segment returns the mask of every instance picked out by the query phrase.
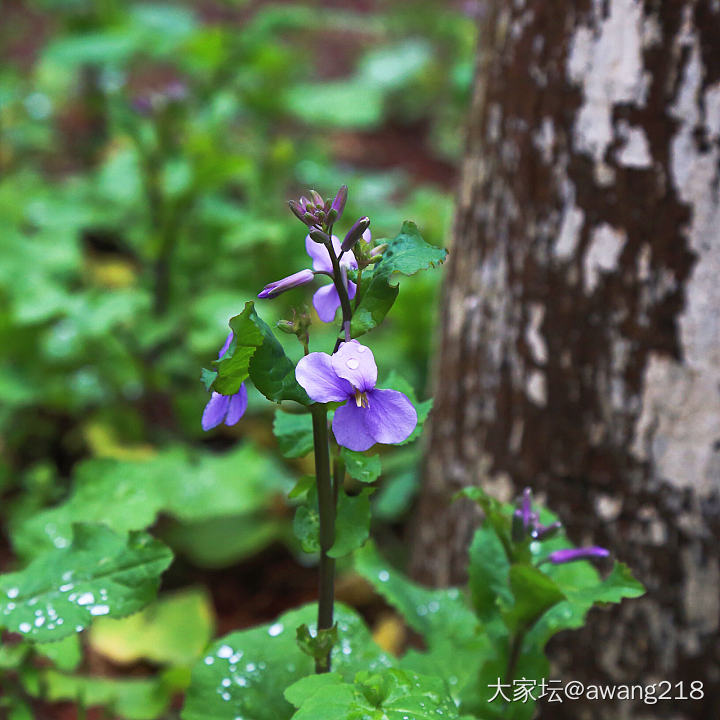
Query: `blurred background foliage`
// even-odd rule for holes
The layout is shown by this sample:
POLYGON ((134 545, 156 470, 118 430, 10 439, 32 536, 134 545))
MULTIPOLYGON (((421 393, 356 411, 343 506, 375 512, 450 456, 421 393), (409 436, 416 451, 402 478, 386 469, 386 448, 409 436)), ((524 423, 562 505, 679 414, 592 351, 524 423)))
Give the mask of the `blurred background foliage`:
MULTIPOLYGON (((148 662, 167 668, 149 688, 136 678, 112 680, 88 690, 79 679, 45 679, 48 698, 98 698, 124 717, 151 717, 187 679, 175 666, 189 666, 217 623, 222 631, 264 619, 314 595, 314 577, 283 584, 268 579, 267 565, 284 574, 311 563, 294 541, 287 492, 312 461, 279 461, 271 434, 273 409, 251 394, 249 411, 237 426, 202 434, 199 421, 207 396, 199 380, 199 367, 215 356, 227 333, 227 321, 267 283, 307 265, 302 228, 285 204, 312 186, 327 197, 344 182, 351 188, 345 220, 369 214, 374 238, 396 235, 404 219, 414 220, 429 243, 446 244, 473 64, 475 4, 430 0, 272 3, 235 0, 176 3, 122 2, 118 0, 5 0, 0 35, 0 492, 3 533, 0 562, 7 573, 51 546, 65 547, 74 521, 103 522, 120 531, 150 527, 180 556, 166 578, 167 592, 148 611, 172 629, 183 616, 188 636, 178 649, 171 629, 147 639, 143 614, 119 634, 109 619, 82 642, 113 663, 148 662), (264 596, 238 609, 260 587, 264 596)), ((440 272, 407 279, 387 324, 368 339, 382 367, 396 370, 425 398, 440 272)), ((373 500, 380 533, 398 534, 417 487, 417 444, 384 453, 384 474, 373 500)), ((298 289, 258 307, 270 324, 311 298, 298 289)), ((69 671, 81 663, 76 640, 54 646, 56 668, 69 671)), ((315 324, 310 347, 326 350, 332 333, 315 324)), ((0 668, 19 661, 7 648, 0 652, 0 668)), ((287 343, 288 352, 299 358, 301 347, 287 343)))

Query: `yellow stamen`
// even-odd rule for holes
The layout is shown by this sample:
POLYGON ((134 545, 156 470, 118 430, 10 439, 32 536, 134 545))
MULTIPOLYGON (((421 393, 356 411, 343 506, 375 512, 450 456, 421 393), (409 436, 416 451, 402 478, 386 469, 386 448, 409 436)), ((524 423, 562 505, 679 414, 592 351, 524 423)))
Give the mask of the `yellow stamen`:
POLYGON ((356 406, 358 407, 369 408, 369 403, 366 394, 356 389, 355 392, 355 396, 356 406))

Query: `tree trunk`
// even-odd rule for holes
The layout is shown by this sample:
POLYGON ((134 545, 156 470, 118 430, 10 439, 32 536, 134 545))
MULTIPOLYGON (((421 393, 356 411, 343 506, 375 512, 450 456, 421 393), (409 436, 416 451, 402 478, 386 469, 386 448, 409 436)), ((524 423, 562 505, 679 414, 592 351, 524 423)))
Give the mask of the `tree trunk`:
POLYGON ((628 562, 649 591, 645 598, 626 602, 612 612, 593 611, 588 629, 560 636, 550 654, 559 665, 555 678, 600 683, 703 680, 705 700, 661 702, 640 710, 629 702, 552 705, 552 718, 720 717, 720 645, 717 634, 720 610, 720 7, 718 0, 490 1, 483 3, 476 82, 451 255, 446 272, 440 349, 435 375, 435 403, 413 562, 415 576, 434 585, 463 579, 468 541, 479 520, 469 506, 447 500, 460 486, 479 484, 508 500, 528 484, 561 516, 573 542, 608 546, 616 557, 628 562))

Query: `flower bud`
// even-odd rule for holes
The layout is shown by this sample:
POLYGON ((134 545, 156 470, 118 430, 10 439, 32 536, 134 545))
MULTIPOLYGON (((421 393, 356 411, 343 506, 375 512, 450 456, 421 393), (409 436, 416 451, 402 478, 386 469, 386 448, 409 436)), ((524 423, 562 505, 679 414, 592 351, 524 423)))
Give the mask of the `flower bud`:
POLYGON ((388 247, 388 243, 383 243, 375 247, 369 252, 369 258, 376 258, 380 259, 385 251, 388 247))
POLYGON ((367 217, 363 217, 358 219, 348 232, 345 237, 342 243, 341 248, 343 252, 347 252, 353 247, 370 225, 370 219, 367 217))
POLYGON ((304 217, 305 212, 304 208, 300 206, 298 202, 292 200, 287 203, 293 213, 300 221, 305 222, 304 217))
POLYGON ((315 225, 318 221, 315 215, 309 212, 305 212, 302 218, 303 222, 309 226, 315 225))
POLYGON ((315 207, 319 209, 324 208, 324 201, 320 194, 316 190, 311 190, 310 193, 312 202, 315 206, 315 207))
POLYGON ((280 320, 276 322, 276 327, 281 331, 288 334, 295 334, 296 330, 295 323, 289 320, 280 320))
POLYGON ((348 189, 347 185, 343 185, 338 191, 331 205, 331 212, 335 211, 336 214, 332 221, 333 222, 341 218, 346 204, 348 193, 348 189))
POLYGON ((262 291, 258 294, 258 298, 265 299, 273 298, 282 293, 293 288, 306 284, 312 281, 314 277, 313 271, 309 269, 305 269, 293 274, 278 281, 276 281, 265 286, 262 291))
POLYGON ((553 564, 562 564, 573 561, 599 557, 606 557, 610 555, 609 550, 596 546, 591 547, 571 548, 558 550, 551 553, 547 559, 553 564))
POLYGON ((329 235, 322 231, 314 228, 309 231, 309 235, 311 239, 315 242, 323 244, 330 244, 331 241, 329 235))

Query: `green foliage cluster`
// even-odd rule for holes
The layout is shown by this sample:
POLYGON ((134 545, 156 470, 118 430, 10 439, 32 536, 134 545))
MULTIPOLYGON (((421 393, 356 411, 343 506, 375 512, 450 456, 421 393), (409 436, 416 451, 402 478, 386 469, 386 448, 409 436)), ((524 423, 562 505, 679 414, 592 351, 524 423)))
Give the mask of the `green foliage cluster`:
MULTIPOLYGON (((32 716, 30 697, 102 706, 124 718, 163 718, 173 695, 187 687, 190 666, 200 650, 177 650, 172 592, 152 600, 172 554, 200 568, 225 568, 279 540, 299 555, 303 549, 292 531, 294 506, 304 507, 309 483, 285 500, 293 482, 307 470, 308 434, 283 410, 275 418, 286 461, 277 461, 266 449, 271 417, 252 393, 242 443, 228 452, 232 431, 203 439, 198 418, 206 398, 195 370, 221 344, 228 318, 267 281, 281 277, 305 260, 303 234, 280 201, 305 186, 332 187, 348 181, 354 189, 347 213, 371 206, 375 237, 394 232, 406 216, 418 223, 431 243, 440 244, 449 224, 450 194, 395 166, 386 169, 354 151, 367 135, 383 139, 389 128, 402 128, 448 166, 459 158, 458 130, 469 92, 474 36, 472 21, 432 0, 389 4, 375 13, 322 9, 311 3, 193 3, 39 0, 15 5, 0 27, 0 255, 0 516, 12 554, 1 580, 0 710, 17 720, 32 716), (155 677, 92 677, 84 660, 90 650, 122 663, 148 660, 159 668, 155 677), (153 648, 141 645, 151 626, 158 634, 153 648)), ((377 347, 415 388, 424 383, 434 313, 415 313, 418 301, 429 307, 438 281, 428 273, 413 280, 398 298, 392 324, 377 335, 377 347)), ((349 531, 338 539, 337 554, 344 555, 366 538, 371 502, 386 521, 402 517, 416 488, 416 448, 386 454, 382 489, 372 496, 370 486, 342 503, 349 531)), ((259 334, 252 354, 270 361, 298 352, 270 339, 268 327, 289 310, 289 301, 281 297, 263 311, 267 324, 249 309, 259 334)), ((380 459, 348 454, 343 459, 356 482, 371 484, 380 478, 380 459)), ((196 600, 184 606, 186 627, 208 636, 210 600, 196 600)), ((255 381, 273 399, 304 395, 282 372, 255 381)), ((385 293, 398 295, 388 280, 385 293)))

